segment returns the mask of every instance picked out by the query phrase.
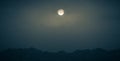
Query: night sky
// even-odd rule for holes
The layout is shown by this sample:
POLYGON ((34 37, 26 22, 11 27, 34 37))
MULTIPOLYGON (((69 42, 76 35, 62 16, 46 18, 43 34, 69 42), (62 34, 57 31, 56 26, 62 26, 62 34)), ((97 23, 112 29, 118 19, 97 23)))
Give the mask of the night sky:
POLYGON ((32 47, 47 51, 57 51, 62 50, 69 51, 73 51, 77 49, 89 49, 98 48, 111 49, 115 49, 120 48, 120 1, 118 0, 0 0, 0 50, 6 49, 9 48, 27 48, 32 47), (59 16, 56 12, 60 9, 64 9, 65 13, 63 16, 59 16))

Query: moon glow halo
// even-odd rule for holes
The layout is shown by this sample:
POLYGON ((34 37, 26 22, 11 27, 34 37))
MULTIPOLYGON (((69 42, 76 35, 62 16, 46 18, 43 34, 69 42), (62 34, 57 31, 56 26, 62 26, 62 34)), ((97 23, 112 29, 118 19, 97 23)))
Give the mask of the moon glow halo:
POLYGON ((63 16, 64 14, 64 10, 63 9, 59 9, 58 11, 58 15, 63 16))

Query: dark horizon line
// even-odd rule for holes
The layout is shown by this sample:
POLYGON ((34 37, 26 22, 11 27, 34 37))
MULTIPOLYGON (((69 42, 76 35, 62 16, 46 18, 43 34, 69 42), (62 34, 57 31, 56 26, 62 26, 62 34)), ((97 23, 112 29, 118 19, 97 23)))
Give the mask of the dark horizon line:
POLYGON ((50 53, 55 52, 63 52, 72 53, 78 51, 82 51, 80 52, 85 51, 107 51, 105 52, 111 51, 115 51, 119 50, 120 52, 120 48, 113 49, 107 50, 109 49, 99 48, 91 48, 81 49, 77 49, 71 52, 65 50, 61 50, 55 51, 44 50, 37 48, 30 47, 28 48, 9 48, 1 50, 0 52, 7 51, 12 50, 10 51, 19 50, 31 50, 35 51, 48 52, 52 52, 50 53))

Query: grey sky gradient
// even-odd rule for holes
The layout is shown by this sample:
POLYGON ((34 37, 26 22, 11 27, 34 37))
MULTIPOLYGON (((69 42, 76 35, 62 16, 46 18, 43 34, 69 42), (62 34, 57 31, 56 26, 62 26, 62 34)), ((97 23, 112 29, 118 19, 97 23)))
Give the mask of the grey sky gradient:
POLYGON ((10 0, 12 1, 6 0, 1 0, 0 7, 0 50, 6 49, 9 48, 24 48, 33 47, 38 48, 43 50, 56 51, 61 50, 72 51, 78 49, 96 48, 113 49, 120 48, 120 1, 116 0, 69 0, 10 0), (64 9, 65 13, 63 16, 61 16, 57 15, 57 10, 60 9, 64 9))

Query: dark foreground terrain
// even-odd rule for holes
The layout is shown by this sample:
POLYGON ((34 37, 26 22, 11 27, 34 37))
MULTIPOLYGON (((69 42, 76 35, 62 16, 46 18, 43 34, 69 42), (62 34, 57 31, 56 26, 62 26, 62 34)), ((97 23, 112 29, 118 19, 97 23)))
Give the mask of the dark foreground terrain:
POLYGON ((90 49, 82 50, 77 50, 71 53, 65 52, 66 51, 52 52, 47 52, 43 51, 33 48, 26 48, 24 49, 8 49, 0 52, 0 61, 120 61, 120 49, 112 50, 106 51, 108 50, 100 49, 101 48, 94 49, 88 50, 90 49))

